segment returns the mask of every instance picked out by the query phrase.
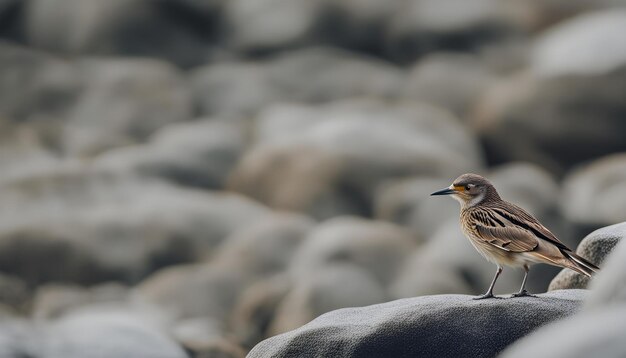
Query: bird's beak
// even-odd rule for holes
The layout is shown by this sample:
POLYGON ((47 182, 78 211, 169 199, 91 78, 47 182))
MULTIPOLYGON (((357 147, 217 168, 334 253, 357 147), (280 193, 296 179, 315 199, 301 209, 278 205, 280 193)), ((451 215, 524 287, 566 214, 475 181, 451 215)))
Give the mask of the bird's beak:
POLYGON ((453 189, 449 187, 432 193, 431 196, 442 195, 449 195, 457 192, 453 189))

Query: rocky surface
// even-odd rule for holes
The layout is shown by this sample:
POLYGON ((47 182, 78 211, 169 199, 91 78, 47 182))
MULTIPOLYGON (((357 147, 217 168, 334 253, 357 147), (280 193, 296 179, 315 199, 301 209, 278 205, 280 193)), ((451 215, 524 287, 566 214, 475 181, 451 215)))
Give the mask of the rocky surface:
POLYGON ((601 238, 608 240, 619 237, 619 242, 605 260, 601 271, 594 277, 589 285, 590 289, 585 300, 582 311, 574 316, 541 328, 507 348, 502 357, 510 358, 537 355, 555 357, 586 357, 592 355, 596 355, 604 357, 623 357, 626 353, 626 346, 623 333, 626 328, 625 320, 626 316, 626 285, 625 268, 626 256, 626 243, 624 239, 624 223, 599 230, 593 234, 600 238, 593 241, 587 240, 585 247, 592 248, 593 244, 601 242, 601 238))
POLYGON ((322 316, 299 329, 271 338, 258 345, 250 352, 249 357, 359 357, 386 356, 390 357, 417 356, 457 357, 462 356, 494 356, 512 342, 544 324, 571 315, 578 310, 584 297, 584 291, 569 290, 543 294, 536 298, 498 299, 475 301, 469 296, 458 295, 426 296, 359 308, 342 309, 322 316))
MULTIPOLYGON (((0 357, 90 356, 84 347, 101 343, 103 357, 145 356, 242 357, 261 340, 298 327, 331 310, 432 294, 477 294, 484 291, 493 277, 494 265, 482 259, 459 230, 457 202, 427 196, 464 172, 477 172, 491 178, 503 197, 529 210, 572 249, 591 231, 624 221, 624 132, 624 10, 620 0, 499 1, 495 0, 108 0, 0 0, 0 357)), ((621 300, 622 266, 607 258, 605 270, 592 280, 589 307, 621 300)), ((544 292, 559 268, 535 264, 527 282, 531 292, 544 292)), ((517 291, 522 277, 520 270, 505 269, 495 289, 500 294, 517 291)), ((580 253, 592 257, 615 242, 603 240, 581 243, 580 253)), ((456 295, 446 303, 464 305, 456 295)))
MULTIPOLYGON (((626 236, 626 223, 621 223, 599 229, 586 236, 581 242, 576 250, 577 254, 589 260, 589 261, 602 268, 604 262, 615 248, 626 236)), ((549 290, 555 290, 577 288, 587 288, 590 278, 579 274, 571 270, 564 269, 550 282, 549 290)))

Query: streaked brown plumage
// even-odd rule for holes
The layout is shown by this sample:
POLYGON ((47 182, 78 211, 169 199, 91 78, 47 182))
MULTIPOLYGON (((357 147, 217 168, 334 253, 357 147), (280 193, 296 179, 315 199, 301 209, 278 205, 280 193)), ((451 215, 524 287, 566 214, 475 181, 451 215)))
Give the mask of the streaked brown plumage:
POLYGON ((513 295, 517 297, 528 295, 524 287, 529 270, 529 264, 544 263, 571 269, 583 275, 590 276, 600 268, 576 254, 560 241, 534 217, 519 207, 501 199, 495 188, 487 179, 475 174, 464 174, 457 178, 450 187, 436 192, 430 195, 450 195, 462 204, 460 218, 462 230, 476 249, 488 260, 498 266, 495 276, 487 292, 477 299, 493 297, 493 288, 503 266, 522 267, 526 272, 519 292, 513 295))

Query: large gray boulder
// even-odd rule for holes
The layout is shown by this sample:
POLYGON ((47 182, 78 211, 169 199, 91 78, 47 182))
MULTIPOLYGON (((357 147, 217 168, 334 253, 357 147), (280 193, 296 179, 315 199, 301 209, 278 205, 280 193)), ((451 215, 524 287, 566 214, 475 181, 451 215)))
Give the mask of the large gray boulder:
POLYGON ((534 298, 497 299, 476 301, 469 296, 457 295, 426 296, 395 301, 366 307, 337 310, 322 316, 298 329, 266 340, 257 345, 249 354, 249 358, 272 357, 400 357, 418 356, 439 357, 467 357, 472 356, 493 357, 510 344, 543 324, 569 316, 579 309, 585 292, 580 290, 565 290, 540 295, 534 298))
MULTIPOLYGON (((602 266, 605 260, 618 244, 626 239, 626 223, 621 223, 599 229, 586 236, 581 242, 576 250, 577 254, 587 259, 598 266, 602 266)), ((549 290, 556 290, 574 288, 586 288, 591 279, 568 269, 564 269, 550 282, 549 290)))

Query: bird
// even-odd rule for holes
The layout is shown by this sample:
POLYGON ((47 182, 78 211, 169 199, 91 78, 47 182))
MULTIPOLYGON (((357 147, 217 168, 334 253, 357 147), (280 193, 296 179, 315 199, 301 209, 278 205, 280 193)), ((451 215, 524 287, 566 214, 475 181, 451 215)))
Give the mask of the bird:
POLYGON ((474 299, 494 298, 493 291, 496 282, 504 266, 523 268, 525 273, 519 292, 512 294, 511 297, 533 296, 525 288, 531 264, 542 263, 570 269, 589 277, 600 269, 597 266, 572 251, 533 216, 515 204, 502 200, 496 189, 490 181, 477 174, 469 173, 460 176, 448 187, 430 194, 431 196, 449 195, 460 203, 460 222, 462 230, 473 246, 485 259, 497 265, 496 273, 486 293, 474 299))

